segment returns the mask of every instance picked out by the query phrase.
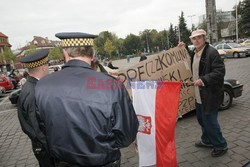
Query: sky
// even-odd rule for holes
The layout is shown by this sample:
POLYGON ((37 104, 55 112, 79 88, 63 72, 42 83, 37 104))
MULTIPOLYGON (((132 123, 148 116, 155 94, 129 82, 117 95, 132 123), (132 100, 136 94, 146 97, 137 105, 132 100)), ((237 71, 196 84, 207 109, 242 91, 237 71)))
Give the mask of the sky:
MULTIPOLYGON (((55 36, 56 33, 61 32, 83 32, 93 34, 98 34, 103 31, 109 31, 116 34, 120 38, 124 38, 131 33, 138 35, 140 31, 147 29, 155 29, 159 31, 169 28, 170 22, 174 25, 178 25, 178 18, 183 10, 188 27, 191 27, 191 18, 193 23, 197 25, 199 20, 199 16, 205 14, 205 0, 121 0, 50 0, 1 0, 0 16, 0 31, 9 37, 9 41, 13 49, 22 47, 33 39, 33 36, 47 37, 52 40, 58 40, 55 36)), ((216 8, 225 11, 231 10, 236 3, 237 0, 216 0, 216 8)))

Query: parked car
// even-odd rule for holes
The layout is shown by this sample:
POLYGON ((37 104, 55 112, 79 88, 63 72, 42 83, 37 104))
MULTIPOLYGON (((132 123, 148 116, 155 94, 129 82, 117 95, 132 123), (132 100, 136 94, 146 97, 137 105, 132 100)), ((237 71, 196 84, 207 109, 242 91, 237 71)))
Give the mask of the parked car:
POLYGON ((16 89, 17 89, 19 85, 18 84, 20 80, 18 79, 20 78, 14 77, 6 77, 13 85, 15 90, 16 89))
POLYGON ((224 82, 224 96, 222 104, 220 106, 220 110, 225 110, 231 107, 233 100, 233 98, 236 98, 241 96, 243 91, 243 85, 238 81, 234 79, 226 79, 224 82))
POLYGON ((250 39, 248 39, 243 42, 240 44, 246 47, 250 48, 250 39))
MULTIPOLYGON (((224 62, 224 60, 226 57, 226 52, 222 50, 218 50, 218 52, 222 59, 224 62)), ((195 49, 194 45, 189 45, 188 48, 191 52, 192 51, 195 49)), ((216 48, 214 46, 210 44, 210 46, 216 48)))
POLYGON ((10 93, 9 97, 9 101, 10 100, 12 104, 17 104, 18 99, 21 91, 21 89, 18 89, 10 93))
POLYGON ((52 73, 56 71, 60 71, 61 70, 63 65, 51 65, 53 66, 49 66, 49 73, 52 73))
POLYGON ((12 83, 8 78, 4 76, 0 76, 0 85, 2 88, 3 86, 6 91, 14 89, 14 87, 12 83))
POLYGON ((224 50, 226 52, 226 56, 229 57, 233 57, 237 58, 241 57, 245 57, 249 55, 250 55, 250 48, 248 48, 236 43, 222 43, 217 45, 214 47, 218 50, 224 50))

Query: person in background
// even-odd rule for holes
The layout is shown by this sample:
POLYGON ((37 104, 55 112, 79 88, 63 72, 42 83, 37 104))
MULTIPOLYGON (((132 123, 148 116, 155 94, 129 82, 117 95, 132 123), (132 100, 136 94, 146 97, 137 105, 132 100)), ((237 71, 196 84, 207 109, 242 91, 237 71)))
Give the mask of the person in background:
POLYGON ((105 69, 99 62, 99 61, 95 55, 93 58, 93 61, 91 62, 91 66, 95 71, 99 72, 108 73, 105 69))
POLYGON ((119 149, 129 146, 135 140, 138 128, 138 121, 133 106, 126 89, 123 84, 118 82, 112 77, 104 73, 95 71, 91 66, 94 60, 95 52, 93 47, 95 35, 83 33, 78 33, 73 32, 69 33, 59 33, 55 35, 62 40, 63 52, 66 64, 64 65, 62 70, 42 78, 37 85, 36 90, 36 98, 41 124, 43 124, 46 132, 46 136, 49 151, 55 160, 56 166, 61 167, 88 166, 119 167, 121 154, 119 149))
POLYGON ((141 53, 140 59, 139 62, 146 60, 147 58, 145 54, 141 53))
POLYGON ((131 62, 130 61, 130 55, 127 55, 127 63, 131 62))
POLYGON ((20 80, 18 84, 19 84, 19 85, 22 90, 22 86, 26 83, 27 78, 29 75, 29 74, 26 70, 23 74, 23 76, 21 80, 20 80))
POLYGON ((38 122, 38 118, 35 97, 35 87, 38 81, 39 80, 48 74, 48 57, 49 49, 43 49, 29 55, 25 57, 20 60, 28 69, 30 75, 27 78, 27 80, 23 86, 19 97, 17 105, 18 109, 18 118, 22 129, 24 133, 28 135, 31 140, 33 150, 34 154, 38 161, 40 167, 51 167, 55 165, 53 160, 47 151, 47 145, 45 137, 44 132, 40 127, 38 122))
POLYGON ((120 69, 117 67, 113 66, 112 61, 112 59, 109 59, 108 63, 108 67, 111 69, 120 69))
MULTIPOLYGON (((206 41, 206 32, 201 29, 193 31, 190 37, 191 41, 195 47, 194 51, 191 55, 191 64, 192 70, 195 89, 196 107, 196 113, 197 119, 201 127, 202 132, 201 139, 195 143, 195 147, 213 148, 211 155, 213 157, 218 157, 223 155, 228 151, 227 143, 225 139, 222 134, 220 126, 217 118, 218 116, 218 110, 221 103, 223 99, 223 87, 225 72, 225 66, 217 50, 210 46, 206 41)), ((179 44, 180 47, 184 45, 184 42, 179 44)))

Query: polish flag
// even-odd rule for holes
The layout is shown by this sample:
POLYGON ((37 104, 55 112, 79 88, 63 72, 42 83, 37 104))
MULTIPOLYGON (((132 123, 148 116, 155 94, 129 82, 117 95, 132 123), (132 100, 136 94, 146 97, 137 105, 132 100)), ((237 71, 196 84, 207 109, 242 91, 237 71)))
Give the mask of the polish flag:
POLYGON ((139 127, 137 137, 137 142, 139 154, 139 167, 156 165, 158 167, 177 167, 176 153, 175 142, 175 129, 177 118, 177 114, 180 95, 181 83, 179 82, 173 82, 141 81, 136 82, 132 82, 132 89, 133 103, 139 122, 139 127))

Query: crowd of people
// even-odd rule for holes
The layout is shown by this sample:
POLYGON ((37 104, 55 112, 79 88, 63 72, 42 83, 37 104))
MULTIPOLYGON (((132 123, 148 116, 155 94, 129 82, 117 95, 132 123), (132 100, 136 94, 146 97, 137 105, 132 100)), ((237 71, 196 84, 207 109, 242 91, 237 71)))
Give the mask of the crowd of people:
MULTIPOLYGON (((55 36, 62 40, 62 47, 65 63, 62 70, 48 75, 48 50, 41 50, 29 55, 21 60, 28 69, 29 75, 25 83, 22 88, 18 103, 18 117, 23 131, 28 135, 32 142, 33 151, 41 167, 57 166, 62 167, 94 166, 113 167, 120 167, 121 157, 120 149, 128 146, 135 140, 139 125, 136 114, 126 88, 115 81, 109 74, 115 75, 117 73, 109 71, 119 69, 112 65, 112 59, 109 60, 107 65, 102 66, 96 58, 96 53, 93 47, 93 41, 96 36, 91 34, 81 33, 59 33, 55 36), (102 81, 110 84, 110 89, 95 89, 93 86, 95 81, 102 81), (92 85, 91 89, 87 89, 89 85, 92 85)), ((204 30, 195 30, 190 37, 195 47, 195 51, 191 54, 192 68, 195 90, 197 119, 201 126, 202 132, 201 139, 195 143, 195 147, 213 148, 211 156, 216 157, 221 156, 227 152, 227 143, 221 132, 219 123, 217 117, 220 99, 222 101, 222 90, 225 71, 225 67, 217 51, 213 48, 205 41, 206 33, 204 30)), ((148 57, 142 55, 140 61, 146 60, 148 57)), ((182 47, 186 44, 180 43, 178 47, 182 47)))
POLYGON ((6 72, 2 72, 0 75, 6 77, 8 77, 8 80, 13 84, 13 88, 16 89, 22 87, 22 85, 24 85, 26 79, 28 74, 28 72, 24 70, 23 72, 18 71, 20 70, 12 69, 9 73, 8 71, 6 72))

